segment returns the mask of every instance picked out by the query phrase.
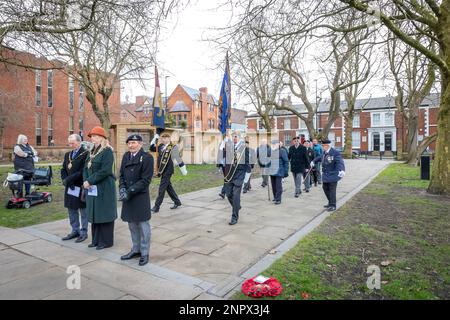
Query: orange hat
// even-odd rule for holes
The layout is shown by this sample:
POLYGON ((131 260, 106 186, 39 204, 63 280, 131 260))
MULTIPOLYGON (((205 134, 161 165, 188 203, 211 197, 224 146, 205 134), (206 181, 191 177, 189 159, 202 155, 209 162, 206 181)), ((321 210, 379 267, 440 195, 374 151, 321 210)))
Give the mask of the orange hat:
POLYGON ((105 130, 101 127, 100 126, 96 126, 89 132, 88 137, 91 137, 91 135, 98 135, 104 137, 106 140, 107 136, 105 130))

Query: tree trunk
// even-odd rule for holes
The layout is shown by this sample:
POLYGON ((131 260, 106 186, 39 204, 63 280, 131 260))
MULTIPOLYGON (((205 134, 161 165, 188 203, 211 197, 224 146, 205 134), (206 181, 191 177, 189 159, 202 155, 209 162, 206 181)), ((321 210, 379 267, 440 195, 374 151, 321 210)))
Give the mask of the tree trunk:
POLYGON ((406 151, 407 149, 408 155, 406 161, 406 163, 412 165, 416 165, 417 163, 416 158, 417 160, 417 145, 418 139, 417 135, 418 125, 418 117, 416 113, 415 115, 415 111, 411 111, 411 113, 408 118, 408 133, 406 151))
POLYGON ((351 159, 352 157, 352 141, 353 121, 353 114, 349 114, 345 119, 345 138, 343 156, 344 158, 351 159))
MULTIPOLYGON (((441 194, 450 195, 450 75, 446 71, 441 69, 441 102, 438 116, 436 149, 435 158, 433 163, 431 180, 428 188, 428 192, 436 194, 441 194)), ((441 15, 439 19, 439 29, 438 36, 441 41, 440 56, 444 58, 447 66, 450 66, 450 34, 448 31, 450 28, 450 0, 443 0, 441 7, 441 15)))
POLYGON ((431 180, 427 191, 434 194, 441 194, 450 195, 450 79, 443 76, 442 87, 441 102, 438 116, 436 149, 435 158, 433 163, 431 180))

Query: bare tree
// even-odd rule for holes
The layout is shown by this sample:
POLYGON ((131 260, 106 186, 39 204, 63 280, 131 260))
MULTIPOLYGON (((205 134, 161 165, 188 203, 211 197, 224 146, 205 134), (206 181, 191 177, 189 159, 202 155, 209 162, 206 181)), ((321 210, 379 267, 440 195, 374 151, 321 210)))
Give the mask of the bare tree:
POLYGON ((282 77, 280 72, 270 67, 269 61, 265 57, 264 53, 267 49, 262 38, 250 38, 251 33, 246 30, 242 30, 240 37, 236 37, 232 45, 230 52, 230 61, 233 68, 233 83, 238 87, 238 94, 248 99, 263 122, 263 126, 269 134, 272 130, 273 114, 274 106, 266 101, 276 101, 278 98, 283 85, 282 77))
POLYGON ((118 89, 122 80, 141 80, 144 73, 150 71, 155 62, 156 46, 161 26, 161 22, 174 7, 177 2, 170 2, 170 6, 163 2, 147 0, 118 8, 112 8, 108 6, 101 6, 98 10, 99 14, 94 18, 93 23, 88 32, 74 32, 56 37, 57 41, 52 44, 52 48, 58 57, 70 66, 64 69, 69 75, 83 85, 86 93, 86 97, 104 129, 109 129, 111 124, 111 112, 109 100, 116 89, 118 89))
MULTIPOLYGON (((85 31, 90 27, 98 8, 100 2, 105 6, 106 1, 102 0, 30 0, 26 1, 14 0, 0 0, 0 47, 20 47, 17 49, 34 49, 30 44, 40 41, 40 35, 63 34, 78 31, 85 31)), ((1 62, 32 68, 36 66, 28 64, 17 57, 13 55, 3 55, 3 50, 0 50, 0 62, 1 62)), ((113 2, 109 2, 109 6, 117 5, 113 2)))
POLYGON ((370 27, 374 22, 378 22, 384 27, 393 33, 395 37, 422 54, 434 64, 439 69, 441 80, 441 101, 438 118, 438 131, 436 143, 436 151, 431 180, 428 188, 429 192, 439 194, 450 194, 450 51, 450 38, 447 33, 450 28, 450 0, 419 0, 415 1, 397 0, 392 1, 388 0, 369 1, 361 0, 338 0, 326 1, 308 0, 300 1, 278 0, 263 0, 259 1, 239 1, 245 13, 243 15, 251 18, 243 19, 237 24, 245 24, 248 20, 271 11, 273 20, 282 19, 283 15, 289 17, 288 23, 291 28, 269 30, 269 35, 284 39, 312 32, 323 34, 330 33, 346 33, 370 27), (340 27, 330 23, 332 17, 353 10, 363 13, 368 19, 366 23, 345 27, 340 27), (436 50, 431 49, 427 44, 433 41, 437 44, 436 50), (428 41, 422 42, 417 40, 417 34, 421 35, 428 41), (282 9, 275 14, 274 7, 282 9))
MULTIPOLYGON (((389 62, 389 69, 393 77, 395 83, 396 93, 395 101, 396 107, 402 118, 407 124, 407 140, 405 149, 408 154, 405 162, 416 166, 418 159, 418 142, 419 110, 420 105, 424 99, 430 92, 435 80, 435 66, 422 54, 413 48, 405 44, 396 38, 392 38, 387 44, 387 54, 389 62)), ((402 141, 397 151, 401 153, 403 149, 403 141, 402 141)))

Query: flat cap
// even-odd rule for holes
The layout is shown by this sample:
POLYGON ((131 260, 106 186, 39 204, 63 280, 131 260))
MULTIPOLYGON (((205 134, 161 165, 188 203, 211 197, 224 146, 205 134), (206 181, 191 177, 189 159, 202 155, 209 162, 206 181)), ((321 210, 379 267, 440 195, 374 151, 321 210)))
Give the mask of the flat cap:
POLYGON ((322 144, 331 144, 331 141, 328 139, 323 139, 322 142, 322 144))

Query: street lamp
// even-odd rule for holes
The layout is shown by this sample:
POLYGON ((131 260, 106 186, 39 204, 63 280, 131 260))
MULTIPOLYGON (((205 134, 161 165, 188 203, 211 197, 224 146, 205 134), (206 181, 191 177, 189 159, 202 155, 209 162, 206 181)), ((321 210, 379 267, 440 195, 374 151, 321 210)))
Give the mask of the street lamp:
POLYGON ((315 129, 317 134, 317 120, 318 104, 318 96, 317 91, 318 91, 317 87, 317 83, 318 79, 315 79, 315 101, 316 101, 314 118, 315 120, 315 129))

